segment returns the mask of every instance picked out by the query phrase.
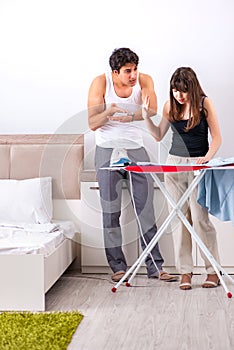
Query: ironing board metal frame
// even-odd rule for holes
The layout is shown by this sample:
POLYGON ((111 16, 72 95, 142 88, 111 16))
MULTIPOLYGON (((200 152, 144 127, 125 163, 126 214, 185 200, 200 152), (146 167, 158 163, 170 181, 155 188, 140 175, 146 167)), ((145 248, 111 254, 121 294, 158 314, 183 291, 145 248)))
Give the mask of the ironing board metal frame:
MULTIPOLYGON (((168 226, 177 214, 190 233, 193 238, 212 265, 220 280, 220 282, 226 293, 228 298, 232 298, 232 294, 228 288, 223 278, 225 275, 234 285, 234 281, 215 259, 195 231, 181 210, 183 206, 195 188, 199 183, 207 170, 212 169, 234 169, 234 166, 222 166, 214 168, 203 165, 196 165, 194 166, 190 165, 186 166, 180 165, 159 165, 129 165, 124 168, 126 171, 133 172, 149 173, 152 177, 165 197, 172 207, 172 209, 167 217, 153 238, 149 243, 135 262, 116 285, 112 288, 112 292, 116 292, 118 287, 125 281, 128 280, 125 284, 127 287, 131 287, 131 282, 147 256, 165 232, 168 226), (165 186, 162 183, 157 174, 159 173, 172 172, 184 172, 187 171, 196 171, 195 176, 193 180, 178 202, 179 203, 175 203, 165 186), (129 279, 127 277, 132 274, 129 279)), ((130 180, 131 182, 131 175, 130 180)))

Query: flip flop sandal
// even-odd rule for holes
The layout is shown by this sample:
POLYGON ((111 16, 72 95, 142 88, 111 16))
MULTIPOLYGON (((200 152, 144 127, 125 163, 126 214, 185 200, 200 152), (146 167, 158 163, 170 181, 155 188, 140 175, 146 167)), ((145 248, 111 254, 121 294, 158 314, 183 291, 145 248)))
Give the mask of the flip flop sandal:
POLYGON ((160 278, 158 279, 164 281, 169 282, 173 282, 178 280, 178 276, 174 275, 171 275, 165 271, 161 271, 159 274, 158 278, 160 278))
POLYGON ((205 288, 215 288, 220 284, 220 280, 219 280, 217 275, 216 274, 215 276, 217 276, 217 281, 212 281, 210 280, 211 276, 214 276, 214 275, 210 274, 208 274, 207 277, 206 281, 202 284, 202 287, 205 288))
MULTIPOLYGON (((114 273, 111 277, 112 281, 117 282, 118 282, 122 279, 126 272, 122 270, 120 271, 118 271, 114 273)), ((126 279, 123 281, 125 282, 128 280, 126 279)))
POLYGON ((180 289, 183 290, 190 290, 192 288, 191 281, 192 277, 192 273, 187 273, 189 274, 182 274, 181 283, 179 286, 180 289))

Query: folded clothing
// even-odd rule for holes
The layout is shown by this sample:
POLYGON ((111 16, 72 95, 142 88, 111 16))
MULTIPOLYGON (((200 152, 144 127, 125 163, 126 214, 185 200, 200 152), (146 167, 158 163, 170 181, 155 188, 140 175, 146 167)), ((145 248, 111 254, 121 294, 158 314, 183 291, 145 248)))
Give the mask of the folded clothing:
POLYGON ((126 149, 120 148, 114 148, 112 152, 111 158, 110 161, 110 167, 119 167, 128 165, 132 162, 131 161, 128 157, 128 155, 126 149))

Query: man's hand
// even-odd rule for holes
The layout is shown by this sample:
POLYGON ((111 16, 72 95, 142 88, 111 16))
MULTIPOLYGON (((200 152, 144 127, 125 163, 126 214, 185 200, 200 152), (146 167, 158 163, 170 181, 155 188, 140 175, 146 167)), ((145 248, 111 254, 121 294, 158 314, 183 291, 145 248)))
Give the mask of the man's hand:
POLYGON ((120 113, 117 115, 109 116, 108 119, 112 121, 117 121, 122 123, 131 122, 133 121, 134 115, 133 116, 130 112, 128 113, 120 113))
POLYGON ((108 120, 112 121, 116 121, 124 123, 128 122, 132 122, 133 120, 134 114, 133 114, 130 112, 117 106, 116 104, 111 104, 110 108, 108 109, 109 115, 107 116, 108 120))

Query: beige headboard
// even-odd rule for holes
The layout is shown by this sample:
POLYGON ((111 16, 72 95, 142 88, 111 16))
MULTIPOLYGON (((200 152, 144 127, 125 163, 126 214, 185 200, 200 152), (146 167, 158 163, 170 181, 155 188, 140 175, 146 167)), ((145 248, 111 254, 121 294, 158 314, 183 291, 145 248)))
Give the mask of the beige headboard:
POLYGON ((24 179, 38 177, 51 176, 53 179, 53 199, 80 199, 80 176, 83 168, 84 152, 84 139, 83 134, 29 134, 25 135, 0 135, 0 179, 24 179))

